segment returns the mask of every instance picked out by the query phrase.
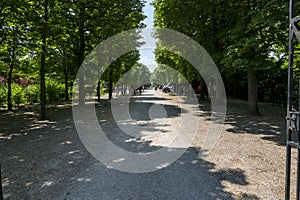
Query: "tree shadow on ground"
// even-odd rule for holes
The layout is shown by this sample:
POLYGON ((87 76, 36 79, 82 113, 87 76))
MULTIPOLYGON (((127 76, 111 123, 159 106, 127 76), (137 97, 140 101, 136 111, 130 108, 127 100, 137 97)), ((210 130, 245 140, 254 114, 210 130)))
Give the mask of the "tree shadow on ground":
MULTIPOLYGON (((286 122, 285 118, 286 114, 286 108, 274 106, 270 103, 260 103, 259 106, 262 116, 251 116, 248 111, 248 105, 246 101, 227 99, 227 110, 225 122, 225 125, 230 125, 231 127, 226 129, 226 131, 236 134, 251 134, 260 135, 262 139, 274 142, 278 145, 286 145, 285 141, 286 137, 286 122)), ((211 110, 211 106, 210 102, 205 102, 199 105, 200 110, 203 111, 199 116, 206 118, 206 120, 210 120, 211 110)))
POLYGON ((134 96, 129 99, 132 101, 167 101, 172 99, 169 98, 156 97, 152 96, 154 97, 146 96, 134 96))
MULTIPOLYGON (((234 199, 233 195, 227 191, 222 182, 225 181, 240 185, 247 185, 248 183, 243 171, 239 169, 229 169, 215 170, 215 164, 204 160, 200 147, 191 147, 177 160, 167 167, 148 173, 135 174, 117 171, 106 166, 99 162, 86 150, 76 132, 73 121, 71 104, 51 106, 48 110, 48 120, 40 121, 37 115, 37 110, 20 111, 19 113, 1 113, 0 120, 1 133, 0 158, 2 166, 2 180, 5 199, 207 199, 234 199)), ((111 140, 116 140, 117 136, 121 136, 116 145, 131 139, 123 149, 134 152, 148 152, 165 147, 152 145, 152 141, 127 135, 117 128, 110 114, 106 113, 99 118, 100 123, 105 120, 102 126, 111 140)), ((96 111, 100 112, 109 108, 109 101, 103 101, 96 106, 96 111)), ((243 194, 244 197, 250 197, 256 199, 254 194, 243 194)), ((175 109, 175 114, 177 107, 168 107, 168 109, 175 109)), ((177 114, 169 115, 176 118, 177 114)), ((138 103, 136 106, 143 106, 138 103)))

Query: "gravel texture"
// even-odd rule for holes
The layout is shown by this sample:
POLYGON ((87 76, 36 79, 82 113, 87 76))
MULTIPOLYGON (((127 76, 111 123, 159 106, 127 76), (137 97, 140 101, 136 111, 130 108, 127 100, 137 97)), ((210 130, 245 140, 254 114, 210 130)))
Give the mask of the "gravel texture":
MULTIPOLYGON (((73 120, 71 102, 48 106, 48 120, 38 120, 38 106, 31 106, 12 112, 0 112, 0 156, 4 199, 110 199, 128 200, 133 199, 247 199, 283 199, 284 195, 285 145, 285 108, 272 106, 269 102, 260 104, 261 117, 249 116, 246 109, 248 104, 244 101, 228 100, 228 111, 222 134, 213 150, 206 156, 202 155, 201 149, 207 129, 211 126, 210 115, 210 102, 203 102, 199 104, 199 129, 193 143, 180 158, 167 167, 148 173, 133 173, 121 172, 104 165, 93 157, 86 149, 77 135, 73 120)), ((180 117, 178 99, 174 96, 157 91, 147 91, 144 95, 132 97, 136 100, 131 103, 132 117, 136 119, 136 123, 142 126, 155 122, 163 134, 156 137, 147 134, 124 145, 131 137, 123 134, 116 126, 110 111, 110 103, 107 99, 96 105, 99 120, 109 139, 118 146, 133 152, 144 152, 153 151, 164 146, 166 141, 170 140, 180 117), (153 119, 145 118, 144 110, 149 110, 149 105, 163 105, 167 113, 165 124, 170 126, 163 126, 153 119)), ((293 167, 296 162, 295 154, 293 154, 293 167)), ((186 111, 185 115, 196 113, 186 111)), ((295 167, 291 175, 295 176, 295 167)))

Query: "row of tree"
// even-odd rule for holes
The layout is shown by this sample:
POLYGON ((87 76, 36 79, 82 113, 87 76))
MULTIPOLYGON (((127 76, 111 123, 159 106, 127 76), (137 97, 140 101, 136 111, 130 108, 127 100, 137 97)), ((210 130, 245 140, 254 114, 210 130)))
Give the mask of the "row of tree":
MULTIPOLYGON (((141 22, 145 17, 142 11, 144 4, 143 0, 122 0, 118 1, 100 0, 8 0, 2 0, 0 4, 0 81, 7 83, 7 109, 12 110, 12 88, 11 83, 19 78, 28 79, 33 83, 40 85, 41 118, 46 117, 46 88, 45 80, 50 79, 65 85, 65 99, 69 100, 70 88, 77 72, 87 54, 101 42, 113 35, 134 28, 141 28, 145 26, 141 22)), ((243 81, 247 82, 249 108, 250 114, 259 115, 257 103, 258 83, 262 80, 271 80, 281 72, 287 64, 288 3, 278 0, 243 0, 238 2, 230 0, 205 0, 194 1, 188 0, 183 2, 178 0, 155 0, 153 4, 155 8, 155 27, 168 28, 186 34, 201 44, 209 53, 217 65, 225 83, 227 91, 233 91, 232 94, 238 94, 241 90, 239 86, 243 81)), ((121 76, 135 66, 145 71, 144 67, 136 64, 139 59, 139 52, 137 50, 125 54, 114 61, 103 74, 102 79, 109 83, 110 99, 112 94, 112 85, 119 80, 121 76)), ((178 55, 160 48, 156 50, 156 60, 161 63, 173 68, 189 80, 198 72, 188 62, 178 55)), ((84 95, 82 92, 79 96, 79 103, 84 103, 84 95)), ((100 97, 100 82, 98 82, 98 100, 100 97)), ((158 69, 154 76, 161 76, 158 69)), ((85 84, 79 79, 80 88, 85 84)), ((141 44, 137 43, 136 48, 141 44)))
MULTIPOLYGON (((246 79, 247 83, 249 110, 252 115, 260 115, 257 103, 258 84, 259 80, 271 80, 280 73, 281 73, 287 62, 288 16, 288 2, 279 0, 244 0, 240 1, 226 0, 205 0, 193 1, 189 0, 185 1, 173 0, 156 0, 153 4, 155 8, 155 26, 175 30, 185 34, 197 41, 208 51, 217 65, 225 83, 227 91, 234 90, 234 94, 240 91, 237 86, 239 81, 246 79)), ((190 79, 193 74, 197 73, 190 65, 180 57, 166 51, 156 51, 156 57, 159 62, 167 65, 175 69, 190 79)))
MULTIPOLYGON (((145 17, 142 11, 144 4, 143 0, 134 0, 130 1, 126 0, 113 1, 107 0, 58 0, 1 0, 0 5, 0 76, 7 78, 8 92, 7 97, 8 109, 12 111, 11 86, 12 80, 18 77, 27 77, 35 83, 40 85, 41 118, 46 118, 46 93, 45 80, 48 76, 59 83, 63 82, 65 86, 65 100, 69 99, 69 87, 74 79, 78 70, 88 53, 101 42, 110 37, 123 31, 135 28, 143 28, 144 26, 141 22, 145 17)), ((133 51, 116 60, 104 74, 102 78, 110 82, 110 86, 119 79, 119 75, 127 71, 136 63, 139 58, 139 51, 133 51)))

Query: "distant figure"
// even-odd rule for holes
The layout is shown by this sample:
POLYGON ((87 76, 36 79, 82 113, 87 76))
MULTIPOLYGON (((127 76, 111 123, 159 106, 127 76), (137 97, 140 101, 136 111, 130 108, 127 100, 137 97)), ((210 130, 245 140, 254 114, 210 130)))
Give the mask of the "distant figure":
POLYGON ((205 92, 203 84, 200 82, 199 81, 197 88, 197 94, 199 95, 198 100, 200 101, 204 101, 205 99, 205 92))
POLYGON ((123 95, 125 95, 126 97, 127 93, 127 86, 124 87, 123 85, 123 95))
POLYGON ((192 87, 195 93, 196 93, 198 84, 196 79, 194 75, 193 78, 191 82, 192 87))
POLYGON ((142 94, 143 86, 141 86, 138 88, 139 94, 142 94))

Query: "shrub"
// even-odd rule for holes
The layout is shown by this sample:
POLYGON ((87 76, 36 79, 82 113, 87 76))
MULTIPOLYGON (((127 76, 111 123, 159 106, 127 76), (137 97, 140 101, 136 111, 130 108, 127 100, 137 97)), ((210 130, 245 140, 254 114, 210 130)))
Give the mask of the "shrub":
POLYGON ((7 102, 7 87, 3 84, 4 85, 0 85, 0 106, 2 106, 6 104, 7 102))
MULTIPOLYGON (((16 83, 12 83, 12 101, 13 105, 27 104, 39 103, 40 101, 40 85, 38 84, 34 84, 26 86, 17 84, 16 83)), ((59 101, 64 99, 64 84, 62 84, 52 81, 47 81, 46 84, 46 98, 47 102, 52 102, 59 101)), ((0 106, 5 106, 7 103, 7 85, 5 84, 0 84, 0 106)))
POLYGON ((19 106, 21 104, 25 102, 25 91, 24 87, 21 86, 17 84, 12 84, 12 98, 13 104, 15 104, 19 106))
POLYGON ((40 99, 40 86, 38 85, 29 85, 26 89, 25 87, 26 93, 26 102, 31 104, 34 103, 38 103, 40 99))
POLYGON ((64 84, 58 83, 50 80, 46 82, 46 89, 47 101, 52 102, 59 101, 64 99, 64 84))

